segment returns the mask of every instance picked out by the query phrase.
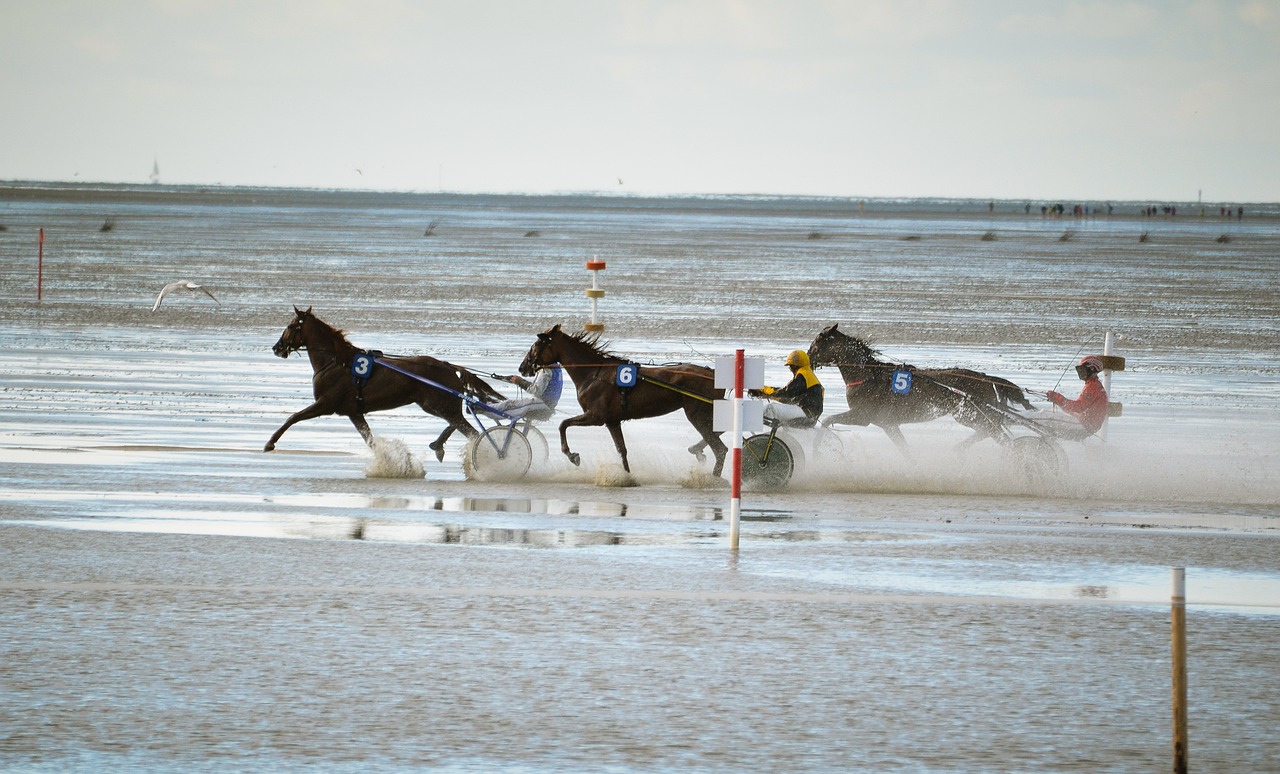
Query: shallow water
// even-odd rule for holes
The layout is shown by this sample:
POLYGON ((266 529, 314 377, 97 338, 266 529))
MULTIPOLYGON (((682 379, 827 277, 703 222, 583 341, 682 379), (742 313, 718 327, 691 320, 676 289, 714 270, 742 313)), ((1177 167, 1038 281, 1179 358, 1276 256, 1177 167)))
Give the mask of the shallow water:
MULTIPOLYGON (((1187 566, 1193 762, 1209 770, 1277 770, 1280 525, 1280 258, 1280 220, 1121 217, 1058 221, 958 202, 869 203, 867 211, 833 200, 676 200, 423 196, 254 191, 8 189, 0 199, 0 532, 6 549, 0 559, 0 763, 38 770, 187 769, 699 770, 1150 771, 1169 761, 1168 568, 1187 566), (323 418, 294 426, 271 455, 260 451, 273 429, 310 400, 308 363, 269 354, 294 305, 310 306, 364 347, 435 354, 484 372, 511 372, 539 329, 584 322, 588 257, 606 258, 602 312, 613 347, 640 360, 705 362, 738 346, 767 359, 769 382, 785 380, 781 357, 832 322, 870 338, 892 359, 978 368, 1041 391, 1056 387, 1072 360, 1114 329, 1130 368, 1113 376, 1113 399, 1125 403, 1105 442, 1068 445, 1069 475, 1035 485, 1010 474, 990 441, 959 457, 952 449, 968 432, 949 420, 904 428, 916 456, 906 461, 878 429, 845 429, 813 455, 785 492, 745 494, 742 551, 727 552, 727 494, 683 450, 696 436, 680 416, 627 423, 633 478, 626 482, 605 430, 571 430, 583 467, 565 462, 549 424, 550 454, 518 483, 467 481, 458 439, 440 464, 425 448, 444 425, 412 408, 369 417, 385 446, 374 455, 343 418, 323 418), (178 277, 209 283, 221 302, 175 295, 150 314, 158 287, 178 277), (44 300, 33 301, 35 228, 46 228, 44 300), (401 477, 408 458, 426 473, 401 477)), ((844 408, 838 375, 823 369, 828 413, 844 408)))

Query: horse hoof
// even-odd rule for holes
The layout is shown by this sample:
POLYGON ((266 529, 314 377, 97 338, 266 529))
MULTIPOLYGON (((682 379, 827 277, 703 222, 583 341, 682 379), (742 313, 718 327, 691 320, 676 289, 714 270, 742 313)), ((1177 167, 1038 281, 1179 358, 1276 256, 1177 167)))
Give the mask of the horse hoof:
POLYGON ((445 455, 444 445, 433 442, 428 445, 435 453, 436 458, 438 462, 443 462, 445 455))
POLYGON ((270 452, 274 450, 275 446, 274 444, 268 444, 263 447, 263 452, 270 452))
POLYGON ((580 455, 577 453, 572 453, 568 455, 568 457, 571 463, 575 466, 580 466, 580 455))

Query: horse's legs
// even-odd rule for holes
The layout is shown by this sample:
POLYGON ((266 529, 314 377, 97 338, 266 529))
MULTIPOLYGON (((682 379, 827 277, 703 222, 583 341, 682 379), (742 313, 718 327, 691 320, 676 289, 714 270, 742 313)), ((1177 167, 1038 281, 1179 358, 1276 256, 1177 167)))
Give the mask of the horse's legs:
POLYGON ((443 461, 445 454, 444 444, 454 431, 454 426, 450 423, 442 432, 437 439, 429 444, 429 448, 434 451, 438 461, 443 461))
POLYGON ((585 414, 564 420, 559 427, 559 431, 562 452, 569 460, 572 464, 576 466, 580 465, 580 455, 571 451, 567 441, 567 429, 571 426, 576 426, 590 423, 585 414))
POLYGON ((722 472, 728 449, 718 433, 714 431, 712 416, 709 412, 698 413, 686 406, 686 417, 703 438, 687 450, 696 455, 698 462, 702 462, 706 456, 702 453, 707 446, 711 448, 716 460, 713 470, 713 475, 720 476, 722 472))
POLYGON ((620 422, 614 422, 606 424, 612 436, 617 450, 621 457, 624 470, 628 473, 630 473, 626 446, 620 422))
POLYGON ((915 461, 906 440, 900 429, 897 425, 883 425, 882 428, 888 437, 893 441, 900 452, 908 461, 915 461))
POLYGON ((461 431, 469 439, 476 437, 479 433, 465 418, 459 409, 456 415, 451 411, 442 414, 434 411, 424 401, 418 404, 423 411, 447 419, 449 423, 436 440, 429 444, 429 448, 433 450, 438 461, 443 461, 445 454, 445 443, 455 430, 461 431))
POLYGON ((347 416, 370 448, 373 448, 373 434, 363 414, 352 414, 347 416))
POLYGON ((991 436, 990 432, 980 429, 975 429, 972 435, 956 445, 954 449, 957 453, 965 451, 971 446, 979 441, 991 436))
POLYGON ((280 428, 276 430, 264 447, 263 452, 272 451, 280 438, 290 427, 298 422, 332 414, 331 410, 321 407, 319 403, 315 403, 289 417, 280 428))

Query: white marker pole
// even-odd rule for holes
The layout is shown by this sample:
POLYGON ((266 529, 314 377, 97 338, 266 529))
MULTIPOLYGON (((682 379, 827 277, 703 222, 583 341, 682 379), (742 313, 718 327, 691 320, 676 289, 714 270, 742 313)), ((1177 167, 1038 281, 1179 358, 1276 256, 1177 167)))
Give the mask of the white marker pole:
MULTIPOLYGON (((1106 331, 1104 339, 1104 347, 1103 354, 1108 357, 1114 355, 1114 334, 1110 331, 1106 331)), ((1109 368, 1103 370, 1101 377, 1103 386, 1109 401, 1111 393, 1111 371, 1109 368)), ((1104 417, 1103 424, 1099 432, 1099 436, 1103 441, 1107 440, 1107 432, 1109 423, 1109 419, 1104 417)))
POLYGON ((734 388, 732 436, 733 440, 732 455, 730 521, 730 549, 735 552, 739 550, 739 529, 741 506, 741 480, 743 405, 744 366, 744 349, 736 349, 735 354, 735 381, 734 388))

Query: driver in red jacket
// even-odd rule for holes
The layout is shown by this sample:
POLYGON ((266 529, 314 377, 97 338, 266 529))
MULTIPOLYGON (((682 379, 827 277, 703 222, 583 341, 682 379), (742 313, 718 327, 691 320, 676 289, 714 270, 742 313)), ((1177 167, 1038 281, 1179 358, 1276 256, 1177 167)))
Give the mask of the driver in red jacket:
POLYGON ((1103 369, 1103 364, 1100 358, 1094 355, 1082 357, 1075 370, 1078 376, 1084 383, 1081 393, 1075 400, 1069 400, 1055 390, 1047 393, 1047 399, 1076 421, 1088 435, 1094 434, 1102 427, 1107 415, 1108 396, 1098 376, 1103 369))

